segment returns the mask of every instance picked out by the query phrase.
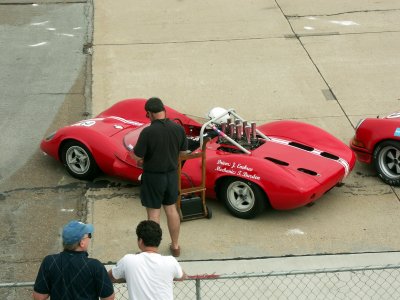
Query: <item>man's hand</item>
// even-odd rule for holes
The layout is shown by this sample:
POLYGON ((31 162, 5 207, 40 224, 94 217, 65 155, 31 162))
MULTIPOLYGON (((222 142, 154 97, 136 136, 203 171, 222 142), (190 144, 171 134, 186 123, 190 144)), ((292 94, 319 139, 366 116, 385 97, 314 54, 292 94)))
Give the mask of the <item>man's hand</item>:
POLYGON ((138 167, 143 167, 143 159, 138 159, 140 160, 136 160, 136 161, 138 167))
POLYGON ((108 275, 110 279, 113 283, 126 283, 126 282, 125 278, 115 279, 112 272, 112 270, 111 268, 108 272, 108 275))
POLYGON ((48 299, 49 295, 50 294, 41 294, 34 291, 32 295, 33 299, 36 300, 44 300, 48 299))
POLYGON ((131 157, 136 161, 138 167, 142 167, 143 165, 143 158, 139 157, 134 154, 134 152, 129 152, 131 157))
POLYGON ((183 281, 187 279, 188 279, 188 275, 183 271, 183 273, 182 277, 178 278, 174 278, 174 281, 183 281))

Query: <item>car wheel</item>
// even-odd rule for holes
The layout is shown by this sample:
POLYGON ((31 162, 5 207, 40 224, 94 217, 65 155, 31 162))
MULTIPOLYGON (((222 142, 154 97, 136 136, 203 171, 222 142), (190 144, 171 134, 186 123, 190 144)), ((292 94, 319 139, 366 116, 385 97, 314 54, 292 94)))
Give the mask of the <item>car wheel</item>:
POLYGON ((254 183, 243 179, 235 178, 230 178, 223 181, 220 189, 219 190, 219 197, 225 204, 230 213, 235 216, 241 218, 245 219, 249 219, 254 217, 265 209, 267 200, 265 195, 261 188, 254 183))
POLYGON ((62 150, 62 160, 69 174, 76 178, 80 179, 91 180, 95 178, 99 174, 99 169, 92 155, 88 149, 81 143, 77 141, 70 141, 63 145, 62 150))
POLYGON ((400 143, 395 141, 384 141, 378 145, 375 149, 373 154, 374 164, 378 174, 381 179, 386 183, 390 185, 396 186, 400 186, 400 143))

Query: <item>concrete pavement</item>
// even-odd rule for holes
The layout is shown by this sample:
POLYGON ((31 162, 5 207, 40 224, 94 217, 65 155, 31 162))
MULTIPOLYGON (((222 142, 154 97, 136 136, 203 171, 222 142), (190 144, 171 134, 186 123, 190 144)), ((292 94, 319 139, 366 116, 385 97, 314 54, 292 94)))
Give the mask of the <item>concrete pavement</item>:
MULTIPOLYGON (((295 1, 203 1, 199 2, 163 0, 145 1, 103 1, 94 1, 94 36, 92 110, 93 116, 115 102, 125 98, 159 96, 170 106, 186 114, 200 118, 213 106, 233 107, 242 115, 259 123, 279 119, 298 119, 320 126, 347 143, 353 134, 356 122, 362 117, 388 113, 399 109, 400 53, 400 3, 396 1, 338 1, 329 3, 313 0, 295 1)), ((399 262, 400 238, 396 229, 400 227, 398 190, 381 183, 371 168, 358 164, 343 186, 332 190, 313 206, 286 212, 269 211, 253 220, 240 220, 229 215, 221 203, 210 200, 207 204, 213 209, 214 217, 210 220, 204 219, 182 223, 181 235, 182 255, 180 259, 189 273, 225 273, 242 271, 253 266, 253 271, 263 271, 285 267, 299 269, 314 266, 318 268, 355 263, 370 265, 379 262, 391 264, 399 262), (292 255, 296 258, 270 258, 292 255), (374 252, 382 254, 356 254, 374 252), (348 257, 342 253, 354 253, 348 257)), ((87 196, 90 203, 88 221, 95 224, 96 234, 93 240, 92 255, 105 262, 114 262, 127 252, 135 252, 134 226, 146 216, 138 198, 138 187, 116 186, 88 190, 87 196)), ((168 232, 163 217, 164 238, 161 249, 164 254, 168 253, 168 232)))
MULTIPOLYGON (((0 282, 32 281, 36 275, 41 259, 50 252, 57 252, 61 246, 58 237, 62 224, 82 213, 79 206, 86 187, 86 182, 72 182, 70 177, 62 178, 65 174, 61 165, 51 164, 53 168, 46 164, 38 148, 40 141, 45 135, 66 124, 76 121, 84 117, 86 92, 87 83, 92 81, 86 77, 87 68, 91 61, 82 50, 87 45, 92 19, 86 17, 91 7, 82 1, 76 0, 66 1, 47 0, 37 2, 18 0, 12 1, 0 0, 0 129, 1 133, 0 154, 0 260, 1 265, 0 282)), ((29 299, 14 293, 0 288, 0 299, 29 299)))

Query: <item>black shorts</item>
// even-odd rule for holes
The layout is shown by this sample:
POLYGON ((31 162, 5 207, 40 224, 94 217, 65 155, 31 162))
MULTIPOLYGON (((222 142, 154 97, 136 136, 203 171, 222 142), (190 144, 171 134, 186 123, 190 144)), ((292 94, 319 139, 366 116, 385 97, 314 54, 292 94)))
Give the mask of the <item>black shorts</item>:
POLYGON ((141 186, 140 196, 142 205, 147 208, 152 208, 157 209, 161 208, 161 205, 171 205, 176 203, 179 191, 178 188, 178 177, 177 170, 172 171, 164 173, 155 173, 143 172, 141 180, 142 181, 141 186))

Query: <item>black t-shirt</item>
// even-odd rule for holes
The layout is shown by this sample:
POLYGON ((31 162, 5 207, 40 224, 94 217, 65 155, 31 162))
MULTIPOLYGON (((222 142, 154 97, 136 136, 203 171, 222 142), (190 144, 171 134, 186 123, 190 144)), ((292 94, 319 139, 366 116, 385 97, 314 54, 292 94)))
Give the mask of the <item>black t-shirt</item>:
POLYGON ((183 127, 168 119, 159 119, 152 121, 151 125, 143 129, 139 136, 137 143, 134 149, 135 155, 144 159, 143 168, 145 172, 162 173, 172 171, 177 169, 179 152, 187 150, 187 141, 185 132, 183 127))
POLYGON ((113 285, 104 266, 96 259, 88 258, 87 252, 79 251, 65 251, 58 254, 49 255, 44 258, 40 267, 34 286, 34 291, 41 294, 49 294, 52 300, 62 299, 65 300, 89 300, 109 297, 114 293, 113 285))

